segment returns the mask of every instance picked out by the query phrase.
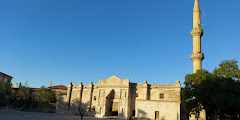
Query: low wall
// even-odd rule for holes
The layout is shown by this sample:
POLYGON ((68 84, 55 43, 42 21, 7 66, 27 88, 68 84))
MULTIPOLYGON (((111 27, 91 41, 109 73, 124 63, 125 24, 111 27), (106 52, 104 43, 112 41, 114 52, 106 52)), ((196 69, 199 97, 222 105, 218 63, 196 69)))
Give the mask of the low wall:
POLYGON ((136 112, 137 116, 137 118, 144 119, 155 119, 156 115, 155 115, 157 111, 158 113, 158 119, 163 120, 180 120, 180 101, 169 101, 151 100, 137 100, 138 108, 136 112))

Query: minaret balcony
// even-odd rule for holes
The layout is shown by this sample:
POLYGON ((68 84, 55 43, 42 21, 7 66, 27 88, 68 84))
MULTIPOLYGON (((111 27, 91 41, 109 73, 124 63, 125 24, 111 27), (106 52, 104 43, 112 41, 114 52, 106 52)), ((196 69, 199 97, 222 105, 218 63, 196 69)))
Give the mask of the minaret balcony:
POLYGON ((191 54, 191 60, 193 61, 198 60, 202 61, 204 58, 204 54, 202 53, 196 53, 198 52, 191 54))
POLYGON ((202 36, 203 34, 203 29, 199 28, 195 28, 191 31, 191 35, 192 37, 197 36, 202 36))

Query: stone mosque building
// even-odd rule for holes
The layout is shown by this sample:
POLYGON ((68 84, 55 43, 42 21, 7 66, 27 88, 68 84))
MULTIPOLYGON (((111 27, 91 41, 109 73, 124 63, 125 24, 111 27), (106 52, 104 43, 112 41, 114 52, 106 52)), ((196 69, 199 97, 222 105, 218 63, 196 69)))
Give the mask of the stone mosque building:
MULTIPOLYGON (((180 120, 180 103, 181 105, 180 94, 181 90, 180 81, 177 80, 175 84, 148 84, 146 80, 142 83, 131 83, 129 78, 127 79, 122 79, 114 75, 107 79, 99 79, 99 84, 93 84, 92 82, 88 85, 82 85, 82 82, 78 85, 72 85, 70 81, 67 90, 67 95, 63 98, 67 105, 63 108, 67 111, 62 112, 67 112, 71 114, 79 114, 79 110, 84 110, 85 114, 101 118, 109 116, 115 116, 121 119, 128 119, 136 117, 139 118, 160 119, 169 120, 180 120)), ((56 112, 61 112, 61 110, 58 111, 58 107, 56 112)))
MULTIPOLYGON (((132 83, 129 78, 125 79, 122 79, 114 75, 106 79, 99 79, 99 84, 93 84, 91 81, 89 85, 83 85, 81 81, 79 85, 74 85, 70 82, 67 88, 64 88, 66 92, 62 91, 57 93, 59 100, 56 106, 56 113, 61 114, 79 114, 82 109, 85 115, 99 117, 99 118, 108 117, 115 117, 119 119, 131 119, 135 118, 142 119, 148 119, 171 120, 185 120, 181 106, 181 88, 180 81, 176 80, 175 84, 148 84, 146 80, 142 83, 132 83)), ((193 70, 194 74, 196 71, 201 69, 201 62, 205 56, 201 52, 201 38, 203 31, 200 25, 200 11, 199 7, 198 0, 195 0, 193 14, 193 30, 191 31, 191 35, 193 39, 193 54, 191 55, 191 59, 193 62, 193 70)), ((203 111, 200 116, 199 120, 205 120, 204 111, 203 111)), ((57 86, 56 89, 57 92, 57 86)))

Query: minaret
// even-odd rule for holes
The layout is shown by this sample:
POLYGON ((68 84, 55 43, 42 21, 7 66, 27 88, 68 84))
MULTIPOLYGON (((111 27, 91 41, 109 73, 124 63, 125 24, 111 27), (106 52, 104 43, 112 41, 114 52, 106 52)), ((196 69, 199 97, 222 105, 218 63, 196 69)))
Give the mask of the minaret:
POLYGON ((200 22, 200 12, 198 0, 195 0, 193 12, 193 30, 191 31, 191 35, 193 39, 193 54, 191 55, 191 59, 193 62, 193 73, 195 73, 198 71, 196 70, 201 70, 201 62, 204 58, 204 54, 202 53, 201 52, 201 37, 203 34, 203 30, 201 29, 200 22))

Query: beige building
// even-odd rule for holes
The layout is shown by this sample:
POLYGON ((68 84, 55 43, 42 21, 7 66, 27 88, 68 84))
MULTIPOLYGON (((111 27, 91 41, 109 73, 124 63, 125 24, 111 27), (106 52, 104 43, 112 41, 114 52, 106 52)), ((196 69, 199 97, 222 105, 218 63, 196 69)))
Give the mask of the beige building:
MULTIPOLYGON (((114 75, 107 79, 99 79, 99 84, 93 84, 92 82, 88 85, 83 85, 82 82, 78 85, 74 85, 70 82, 67 89, 67 93, 60 96, 58 103, 57 101, 56 113, 63 114, 79 114, 82 109, 85 115, 93 116, 101 118, 106 117, 110 117, 114 116, 120 119, 130 119, 134 118, 143 119, 175 120, 188 119, 184 114, 184 110, 181 106, 181 89, 180 82, 178 79, 175 84, 148 84, 146 80, 142 83, 131 83, 129 78, 127 79, 121 79, 114 75)), ((204 58, 204 54, 201 51, 201 37, 203 33, 200 23, 200 12, 198 0, 195 0, 193 12, 193 30, 191 31, 191 35, 193 39, 193 54, 191 55, 191 59, 193 62, 193 72, 196 73, 196 71, 201 69, 201 62, 204 58)), ((205 120, 206 118, 205 110, 202 110, 198 120, 205 120)), ((195 120, 196 115, 192 114, 189 118, 190 120, 195 120)))
POLYGON ((114 116, 120 119, 143 118, 150 119, 173 120, 180 120, 180 106, 181 102, 180 97, 181 88, 179 79, 175 84, 148 84, 146 80, 142 83, 131 83, 129 78, 127 79, 121 79, 114 75, 107 79, 99 79, 99 84, 93 84, 92 82, 88 85, 82 85, 82 82, 78 85, 72 85, 70 81, 67 91, 67 95, 62 97, 62 101, 59 101, 56 109, 56 113, 64 114, 79 114, 79 110, 84 110, 85 115, 95 116, 100 118, 105 117, 110 117, 114 116), (66 102, 64 106, 60 106, 64 103, 62 102, 66 102))

